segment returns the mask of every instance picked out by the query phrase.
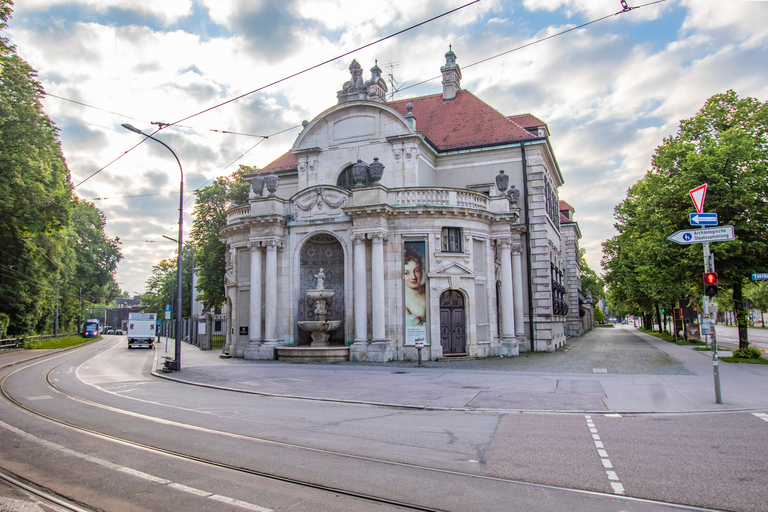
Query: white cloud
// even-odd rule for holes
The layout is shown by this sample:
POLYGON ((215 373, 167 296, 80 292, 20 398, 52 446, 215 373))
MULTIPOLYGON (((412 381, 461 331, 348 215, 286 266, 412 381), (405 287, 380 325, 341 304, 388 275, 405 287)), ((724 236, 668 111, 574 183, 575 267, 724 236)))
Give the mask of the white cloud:
MULTIPOLYGON (((462 85, 505 114, 532 112, 550 125, 554 150, 566 180, 560 196, 575 207, 590 265, 599 270, 600 242, 613 235, 613 206, 625 198, 626 190, 649 169, 651 156, 664 137, 674 133, 680 119, 692 117, 710 95, 732 88, 742 95, 768 99, 767 52, 768 2, 717 2, 709 0, 686 0, 638 9, 473 67, 468 65, 620 9, 619 1, 564 0, 484 1, 405 34, 168 128, 157 135, 177 152, 184 166, 187 194, 206 179, 232 172, 238 164, 227 167, 260 139, 214 133, 210 129, 267 135, 309 120, 336 103, 335 94, 349 77, 347 67, 355 57, 368 74, 376 58, 386 77, 391 70, 399 84, 409 86, 438 75, 450 43, 463 69, 462 85)), ((193 12, 189 0, 144 5, 119 1, 19 1, 7 33, 22 55, 37 71, 48 92, 124 115, 119 116, 48 97, 44 108, 61 129, 62 147, 76 184, 123 153, 141 139, 118 125, 125 122, 150 130, 150 121, 173 122, 258 88, 446 10, 445 2, 410 2, 394 0, 379 3, 370 16, 360 16, 359 4, 346 0, 274 2, 204 0, 200 33, 133 25, 118 17, 121 13, 150 14, 166 25, 182 21, 193 12), (90 8, 105 19, 66 19, 67 6, 73 14, 90 8), (38 23, 52 6, 59 19, 38 23)), ((155 239, 167 231, 174 237, 178 211, 178 167, 166 149, 148 140, 77 189, 82 198, 113 197, 95 203, 107 213, 107 232, 126 239, 118 280, 130 291, 140 291, 153 263, 174 254, 175 244, 163 240, 150 244, 134 240, 155 239)), ((295 130, 262 142, 238 163, 263 166, 289 149, 299 131, 295 130)), ((400 98, 439 92, 439 79, 401 92, 400 98)), ((185 204, 185 231, 191 227, 192 200, 185 204)))
POLYGON ((17 2, 14 6, 14 12, 18 15, 24 14, 30 11, 44 11, 55 7, 71 9, 78 8, 89 10, 102 15, 113 9, 153 16, 167 26, 191 14, 192 10, 192 0, 164 0, 157 2, 137 2, 133 0, 25 0, 21 2, 17 2))

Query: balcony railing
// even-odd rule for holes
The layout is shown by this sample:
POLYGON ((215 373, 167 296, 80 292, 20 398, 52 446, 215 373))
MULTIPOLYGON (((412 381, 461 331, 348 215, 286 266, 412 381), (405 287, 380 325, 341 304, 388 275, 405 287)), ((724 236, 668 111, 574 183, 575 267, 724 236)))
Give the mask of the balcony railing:
MULTIPOLYGON (((468 208, 482 210, 489 210, 490 198, 480 193, 464 189, 442 188, 431 188, 415 187, 411 188, 389 189, 386 193, 386 203, 396 207, 430 206, 468 208)), ((228 213, 226 223, 230 224, 242 217, 251 216, 251 204, 234 207, 228 213)), ((286 207, 284 215, 290 215, 290 207, 286 207)), ((282 210, 283 206, 277 206, 278 210, 282 210)))

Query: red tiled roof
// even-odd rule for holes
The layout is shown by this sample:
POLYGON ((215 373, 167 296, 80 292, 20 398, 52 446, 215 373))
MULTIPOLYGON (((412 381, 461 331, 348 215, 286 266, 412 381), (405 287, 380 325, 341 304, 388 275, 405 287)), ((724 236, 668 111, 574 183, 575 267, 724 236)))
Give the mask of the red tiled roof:
POLYGON ((292 170, 297 169, 298 162, 298 158, 289 151, 272 162, 263 168, 262 168, 260 172, 265 173, 269 173, 273 171, 292 170))
POLYGON ((508 116, 508 120, 509 119, 515 122, 521 126, 526 129, 535 128, 545 126, 545 123, 536 117, 531 114, 520 114, 516 115, 508 116))
POLYGON ((406 104, 410 102, 414 105, 412 112, 416 119, 416 128, 439 150, 443 151, 499 144, 533 138, 532 134, 466 90, 460 90, 453 101, 443 102, 442 93, 409 99, 388 102, 387 104, 395 109, 403 115, 407 114, 406 104))
MULTIPOLYGON (((473 94, 465 90, 460 90, 453 101, 443 102, 442 93, 426 96, 388 102, 387 104, 403 115, 408 113, 406 106, 410 101, 414 106, 412 112, 416 119, 416 128, 440 151, 479 147, 513 142, 534 138, 523 123, 535 123, 531 126, 544 126, 543 122, 529 114, 506 117, 473 94)), ((260 172, 267 172, 297 169, 298 159, 290 151, 263 168, 260 172)))
POLYGON ((559 200, 559 210, 574 210, 574 209, 570 204, 563 200, 559 200))

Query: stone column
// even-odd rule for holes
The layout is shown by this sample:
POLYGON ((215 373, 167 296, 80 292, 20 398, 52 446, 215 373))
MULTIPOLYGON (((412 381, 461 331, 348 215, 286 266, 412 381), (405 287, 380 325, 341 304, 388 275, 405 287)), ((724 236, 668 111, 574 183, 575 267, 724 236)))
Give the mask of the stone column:
POLYGON ((367 236, 372 239, 372 260, 371 264, 372 276, 372 335, 373 341, 385 341, 385 318, 386 306, 384 282, 384 250, 383 243, 386 237, 385 233, 372 233, 367 236))
POLYGON ((264 342, 277 342, 277 255, 278 241, 271 240, 266 243, 265 293, 265 325, 264 342))
POLYGON ((354 300, 355 332, 355 343, 367 343, 368 339, 367 334, 367 297, 366 274, 366 247, 364 235, 353 235, 354 251, 354 276, 353 274, 354 286, 353 290, 354 300))
POLYGON ((522 244, 519 242, 514 242, 511 247, 512 255, 512 280, 514 300, 514 321, 515 325, 514 330, 516 338, 525 338, 524 310, 523 299, 523 289, 524 285, 522 275, 522 244))
POLYGON ((251 242, 249 245, 251 252, 250 279, 250 315, 249 334, 250 342, 260 342, 262 339, 262 282, 262 250, 260 242, 251 242))
POLYGON ((497 240, 499 248, 501 271, 501 294, 502 306, 501 310, 502 318, 502 333, 500 333, 502 342, 501 355, 518 355, 517 342, 515 338, 515 308, 512 273, 511 238, 501 238, 497 240))

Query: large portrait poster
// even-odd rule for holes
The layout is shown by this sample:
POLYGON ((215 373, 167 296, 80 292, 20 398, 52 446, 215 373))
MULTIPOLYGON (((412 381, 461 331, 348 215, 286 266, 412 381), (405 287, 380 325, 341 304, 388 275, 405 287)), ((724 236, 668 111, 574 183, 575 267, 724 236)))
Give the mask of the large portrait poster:
POLYGON ((428 344, 426 339, 427 323, 426 277, 427 271, 425 264, 425 241, 409 241, 404 243, 403 267, 405 324, 405 345, 413 345, 418 341, 428 344))

